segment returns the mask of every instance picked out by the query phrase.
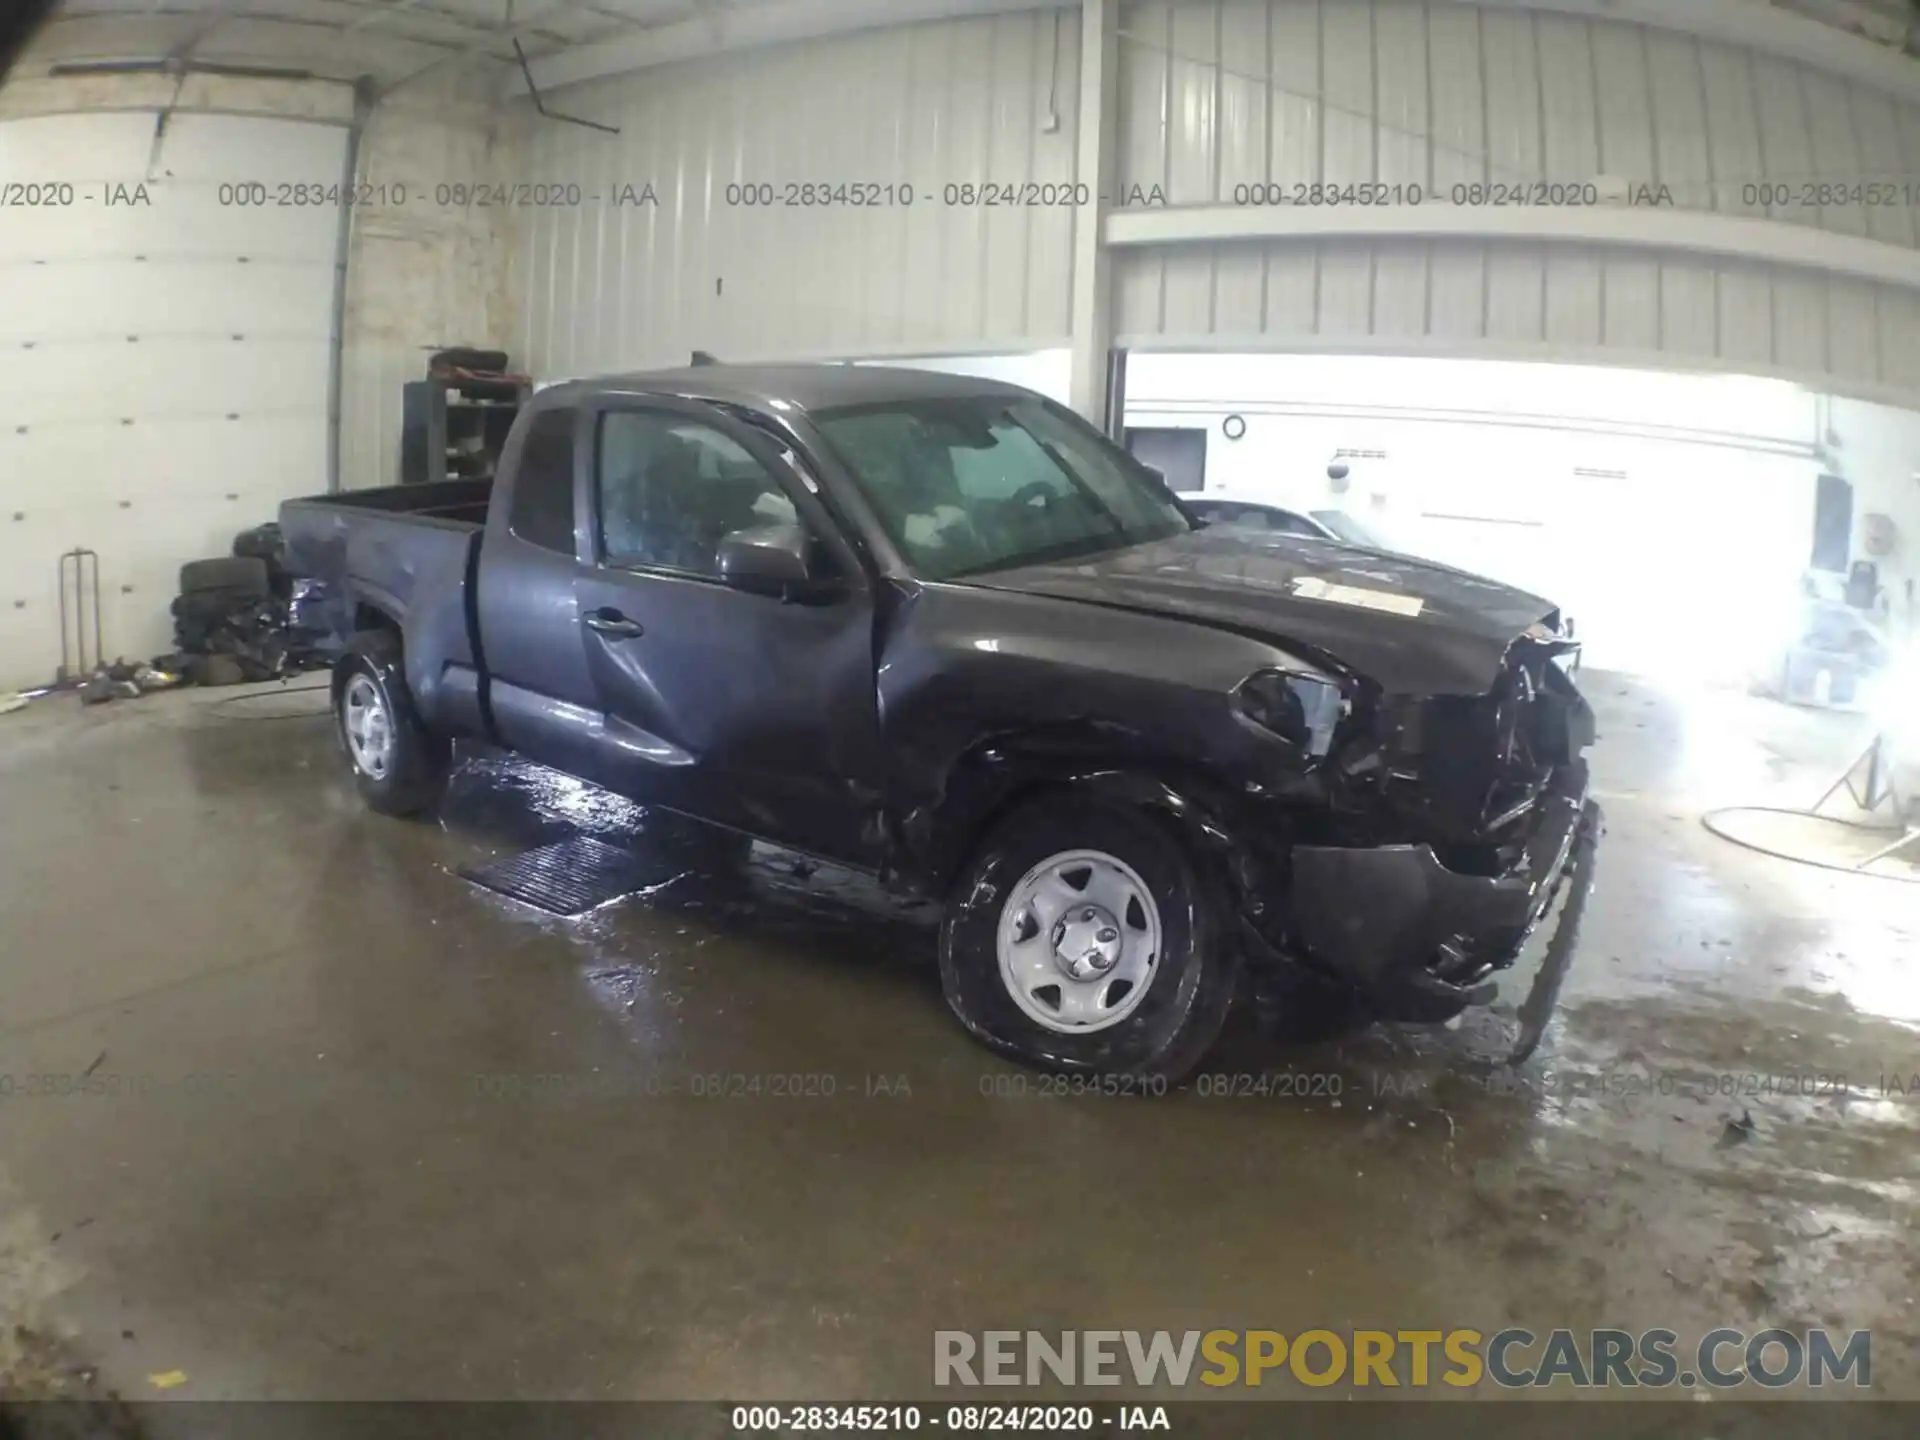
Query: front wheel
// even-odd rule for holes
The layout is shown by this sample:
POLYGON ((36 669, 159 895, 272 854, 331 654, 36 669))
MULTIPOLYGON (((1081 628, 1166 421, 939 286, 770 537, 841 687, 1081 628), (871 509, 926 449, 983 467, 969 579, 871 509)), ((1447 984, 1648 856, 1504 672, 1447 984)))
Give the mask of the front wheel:
POLYGON ((1178 1081, 1196 1067, 1223 1027, 1235 986, 1239 959, 1227 933, 1220 892, 1166 824, 1142 811, 1062 795, 1029 803, 996 826, 957 881, 943 921, 940 950, 943 987, 950 1007, 975 1036, 996 1049, 1044 1069, 1178 1081))
POLYGON ((406 686, 399 640, 386 632, 371 632, 356 639, 337 665, 332 688, 339 740, 352 766, 357 789, 371 810, 388 815, 413 815, 431 808, 441 796, 450 762, 450 747, 444 737, 433 734, 419 721, 406 686))

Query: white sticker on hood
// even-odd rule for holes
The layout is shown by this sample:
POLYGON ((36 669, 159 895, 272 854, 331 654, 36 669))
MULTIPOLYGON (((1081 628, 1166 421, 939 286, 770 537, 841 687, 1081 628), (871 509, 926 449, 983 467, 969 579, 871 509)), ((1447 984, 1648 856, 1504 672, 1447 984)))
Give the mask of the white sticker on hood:
POLYGON ((1291 582, 1295 597, 1382 611, 1408 616, 1416 616, 1422 613, 1425 602, 1422 598, 1391 592, 1334 584, 1317 577, 1298 577, 1291 582))

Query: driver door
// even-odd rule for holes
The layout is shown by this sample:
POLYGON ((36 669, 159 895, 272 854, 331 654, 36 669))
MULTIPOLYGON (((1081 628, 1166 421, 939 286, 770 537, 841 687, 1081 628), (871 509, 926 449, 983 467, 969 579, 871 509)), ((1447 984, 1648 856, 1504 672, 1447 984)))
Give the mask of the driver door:
POLYGON ((856 865, 877 862, 876 813, 882 778, 872 649, 873 603, 868 579, 818 499, 804 464, 778 438, 703 404, 610 395, 590 414, 590 551, 575 583, 586 668, 606 722, 600 770, 607 783, 629 795, 856 865), (828 593, 799 601, 732 587, 720 579, 718 545, 733 530, 793 522, 808 530, 813 573, 836 582, 828 593))

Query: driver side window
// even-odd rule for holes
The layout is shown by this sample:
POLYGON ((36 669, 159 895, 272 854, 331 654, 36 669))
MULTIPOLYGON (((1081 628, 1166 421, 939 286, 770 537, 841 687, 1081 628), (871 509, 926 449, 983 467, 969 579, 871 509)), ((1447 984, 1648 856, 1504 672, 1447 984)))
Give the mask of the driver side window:
POLYGON ((603 413, 598 424, 595 491, 603 564, 621 568, 664 569, 717 578, 719 541, 733 531, 771 524, 798 522, 797 510, 777 480, 750 454, 722 432, 677 414, 639 410, 616 410, 603 413))

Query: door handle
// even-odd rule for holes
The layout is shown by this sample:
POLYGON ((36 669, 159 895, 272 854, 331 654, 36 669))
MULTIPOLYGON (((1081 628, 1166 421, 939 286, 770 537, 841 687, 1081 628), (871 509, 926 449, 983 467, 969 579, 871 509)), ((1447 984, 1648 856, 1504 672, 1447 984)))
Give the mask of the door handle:
POLYGON ((640 637, 644 632, 642 625, 614 609, 604 608, 587 613, 583 618, 584 625, 595 632, 610 638, 620 639, 640 637))

